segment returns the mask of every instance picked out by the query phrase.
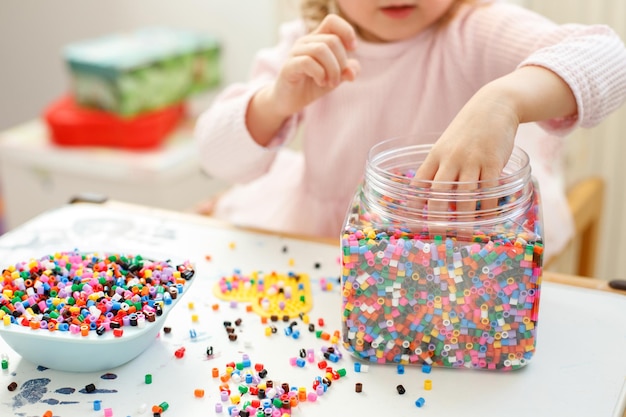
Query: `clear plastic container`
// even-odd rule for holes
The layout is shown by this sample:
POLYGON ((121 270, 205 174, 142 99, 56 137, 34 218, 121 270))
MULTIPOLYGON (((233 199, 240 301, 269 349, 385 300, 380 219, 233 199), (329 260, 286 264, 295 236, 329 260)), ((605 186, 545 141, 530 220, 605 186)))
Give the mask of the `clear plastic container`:
POLYGON ((380 363, 418 364, 452 368, 511 370, 520 368, 527 364, 535 352, 543 252, 543 230, 539 192, 531 173, 528 155, 516 147, 498 182, 452 183, 423 182, 416 185, 412 177, 429 152, 431 145, 411 145, 411 137, 386 140, 373 147, 369 153, 364 179, 357 191, 347 214, 342 235, 342 334, 344 346, 360 360, 380 363))

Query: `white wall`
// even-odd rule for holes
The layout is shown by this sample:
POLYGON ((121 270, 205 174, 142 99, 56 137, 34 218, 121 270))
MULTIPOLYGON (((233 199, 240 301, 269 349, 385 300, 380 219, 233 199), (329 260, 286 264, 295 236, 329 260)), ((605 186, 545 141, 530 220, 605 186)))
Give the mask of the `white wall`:
POLYGON ((259 48, 272 45, 277 38, 278 19, 285 18, 283 9, 277 11, 284 1, 268 0, 68 0, 23 1, 0 1, 0 131, 38 116, 48 104, 66 92, 69 86, 68 75, 62 59, 61 51, 65 44, 114 32, 131 30, 145 26, 157 25, 196 30, 216 35, 223 43, 223 57, 224 79, 226 83, 246 78, 254 54, 259 48))
MULTIPOLYGON (((584 177, 595 175, 602 177, 606 183, 606 191, 600 236, 598 259, 595 276, 603 279, 626 278, 622 262, 626 249, 626 218, 623 213, 626 208, 626 188, 623 181, 626 176, 626 165, 623 160, 626 153, 626 145, 623 134, 626 130, 626 105, 624 105, 594 129, 579 130, 568 139, 566 161, 568 183, 571 184, 584 177)), ((589 24, 608 24, 621 36, 622 40, 626 40, 626 2, 622 0, 598 0, 594 1, 582 0, 525 0, 526 6, 560 23, 575 22, 589 24)), ((566 270, 564 265, 560 265, 559 269, 566 270)))

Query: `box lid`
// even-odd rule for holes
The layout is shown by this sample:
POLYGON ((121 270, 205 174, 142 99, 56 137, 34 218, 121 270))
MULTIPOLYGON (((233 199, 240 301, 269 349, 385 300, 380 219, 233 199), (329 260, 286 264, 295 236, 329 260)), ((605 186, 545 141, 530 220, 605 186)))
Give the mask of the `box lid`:
POLYGON ((173 56, 200 51, 219 48, 217 39, 209 35, 186 30, 182 30, 167 28, 155 27, 142 29, 132 32, 110 34, 102 37, 77 42, 65 46, 63 56, 72 68, 95 71, 108 72, 113 74, 148 65, 173 56))

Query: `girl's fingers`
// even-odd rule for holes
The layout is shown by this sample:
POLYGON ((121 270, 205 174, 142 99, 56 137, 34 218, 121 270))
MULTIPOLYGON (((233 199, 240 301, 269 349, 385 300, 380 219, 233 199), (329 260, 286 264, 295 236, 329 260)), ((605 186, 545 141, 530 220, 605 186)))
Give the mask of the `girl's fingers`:
POLYGON ((333 86, 338 85, 342 79, 342 75, 348 64, 348 58, 346 50, 337 36, 328 34, 322 34, 303 38, 303 39, 292 51, 292 55, 296 56, 303 55, 307 55, 318 61, 322 67, 324 67, 327 73, 328 83, 333 86))
POLYGON ((450 208, 449 203, 449 193, 454 190, 456 181, 458 180, 458 170, 454 169, 447 169, 440 167, 433 179, 433 182, 430 189, 431 191, 431 197, 428 202, 428 212, 435 212, 440 214, 448 212, 450 208))
POLYGON ((456 204, 456 211, 460 213, 467 213, 474 212, 476 208, 478 188, 478 182, 480 178, 481 171, 479 165, 468 164, 458 175, 458 184, 456 188, 458 192, 458 198, 456 204))
POLYGON ((453 227, 457 238, 467 240, 472 238, 473 230, 471 222, 479 219, 477 209, 487 213, 479 215, 481 219, 490 218, 497 215, 498 199, 483 192, 490 192, 493 187, 498 185, 498 179, 501 173, 499 168, 493 165, 481 166, 480 162, 475 164, 467 163, 460 167, 456 166, 445 167, 437 162, 427 160, 417 172, 412 184, 424 188, 430 186, 428 199, 419 197, 411 206, 422 209, 427 202, 427 210, 426 215, 430 221, 429 230, 431 236, 444 236, 447 232, 445 223, 450 222, 454 219, 456 223, 453 227), (480 201, 480 208, 476 205, 480 201), (427 181, 432 177, 432 182, 427 181))
POLYGON ((348 59, 347 63, 341 74, 342 76, 341 81, 354 81, 357 77, 360 71, 361 67, 358 61, 354 59, 348 59))
MULTIPOLYGON (((358 62, 348 58, 347 51, 355 48, 356 42, 356 35, 351 25, 343 19, 335 15, 329 15, 322 22, 315 31, 297 41, 290 53, 292 57, 289 69, 293 75, 304 74, 309 75, 319 87, 335 87, 343 81, 354 80, 360 69, 358 62), (320 77, 320 69, 325 73, 320 77)), ((298 82, 297 77, 291 81, 298 82)))
MULTIPOLYGON (((491 189, 498 185, 498 179, 503 171, 499 167, 488 166, 482 168, 481 175, 481 189, 491 189)), ((491 218, 497 215, 495 210, 498 205, 498 199, 494 197, 489 198, 485 198, 481 199, 481 211, 486 211, 487 213, 483 216, 486 218, 491 218)))
POLYGON ((356 46, 356 34, 353 27, 348 22, 336 15, 330 14, 323 19, 323 20, 313 33, 318 34, 329 34, 337 36, 347 50, 353 50, 356 46))
POLYGON ((417 189, 418 195, 412 196, 411 200, 408 204, 414 209, 422 211, 428 202, 420 190, 430 188, 433 180, 439 168, 439 162, 435 160, 435 157, 431 154, 424 161, 417 170, 414 177, 411 181, 411 185, 417 189))
POLYGON ((296 81, 302 75, 310 78, 320 87, 326 87, 327 81, 327 73, 325 69, 318 61, 307 55, 303 55, 292 58, 285 66, 286 73, 290 74, 294 74, 296 79, 291 81, 296 81))
POLYGON ((468 223, 477 219, 476 211, 477 207, 478 185, 481 170, 479 165, 469 164, 463 167, 462 171, 458 175, 458 183, 456 187, 457 193, 456 203, 457 221, 462 224, 456 225, 456 233, 457 239, 468 241, 473 237, 473 226, 468 223))

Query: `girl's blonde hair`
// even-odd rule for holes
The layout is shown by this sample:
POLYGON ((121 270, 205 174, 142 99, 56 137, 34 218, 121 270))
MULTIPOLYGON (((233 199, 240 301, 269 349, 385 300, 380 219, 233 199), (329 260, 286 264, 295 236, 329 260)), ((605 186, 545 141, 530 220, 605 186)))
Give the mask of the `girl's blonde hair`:
MULTIPOLYGON (((340 14, 337 6, 335 0, 300 0, 300 9, 301 15, 306 24, 309 31, 314 30, 329 13, 340 14)), ((463 3, 474 3, 476 0, 456 0, 454 5, 450 8, 449 12, 440 19, 439 24, 444 23, 450 20, 453 16, 458 6, 463 3)))
POLYGON ((338 11, 334 0, 301 0, 300 5, 300 12, 302 17, 306 24, 310 32, 315 29, 328 14, 337 13, 338 11))

